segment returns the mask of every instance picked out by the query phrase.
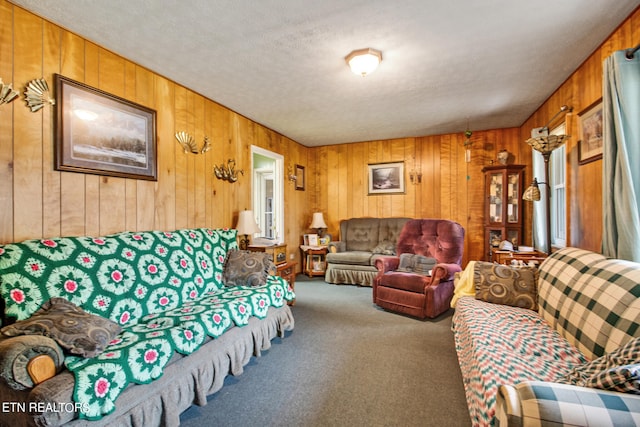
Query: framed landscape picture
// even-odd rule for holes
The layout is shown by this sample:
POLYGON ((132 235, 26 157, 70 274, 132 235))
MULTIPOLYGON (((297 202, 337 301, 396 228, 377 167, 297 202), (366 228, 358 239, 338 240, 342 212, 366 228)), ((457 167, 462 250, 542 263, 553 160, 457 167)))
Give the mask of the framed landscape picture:
POLYGON ((603 122, 602 98, 578 114, 579 139, 578 143, 579 159, 579 164, 585 164, 602 158, 603 148, 603 122))
POLYGON ((56 96, 56 110, 55 169, 58 170, 157 181, 156 121, 156 111, 57 74, 55 78, 56 96))
POLYGON ((390 162, 386 163, 368 164, 368 195, 385 194, 390 194, 405 193, 405 185, 404 162, 390 162))

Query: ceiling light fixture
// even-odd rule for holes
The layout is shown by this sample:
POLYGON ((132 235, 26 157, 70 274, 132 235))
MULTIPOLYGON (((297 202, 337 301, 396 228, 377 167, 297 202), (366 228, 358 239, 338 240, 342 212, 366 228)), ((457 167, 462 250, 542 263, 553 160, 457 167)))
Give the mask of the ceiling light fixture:
POLYGON ((370 48, 355 50, 345 57, 345 59, 350 68, 353 73, 364 77, 374 71, 382 60, 382 54, 380 51, 370 48))

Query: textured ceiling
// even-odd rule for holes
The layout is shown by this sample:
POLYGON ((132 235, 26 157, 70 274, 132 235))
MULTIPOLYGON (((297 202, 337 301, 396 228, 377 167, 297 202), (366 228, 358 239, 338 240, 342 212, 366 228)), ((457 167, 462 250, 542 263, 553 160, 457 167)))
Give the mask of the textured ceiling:
POLYGON ((161 0, 12 0, 10 1, 199 93, 306 146, 461 132, 469 126, 473 130, 520 126, 639 4, 640 0, 452 0, 448 1, 422 0, 161 0), (351 74, 343 58, 352 50, 367 47, 381 50, 384 58, 377 71, 364 78, 351 74))

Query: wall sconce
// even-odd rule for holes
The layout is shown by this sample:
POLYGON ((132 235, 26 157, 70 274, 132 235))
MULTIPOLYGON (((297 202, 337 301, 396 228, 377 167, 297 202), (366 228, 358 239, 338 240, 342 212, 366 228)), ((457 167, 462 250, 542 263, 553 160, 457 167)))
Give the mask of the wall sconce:
POLYGON ((297 179, 297 176, 294 174, 293 169, 291 165, 289 165, 287 170, 288 180, 295 183, 297 179))
POLYGON ((382 55, 380 51, 370 48, 366 48, 353 51, 346 56, 345 60, 354 74, 360 75, 363 77, 375 71, 382 59, 382 55))
POLYGON ((198 149, 195 139, 187 132, 182 131, 176 133, 175 136, 178 141, 184 149, 184 153, 203 154, 210 150, 211 144, 207 136, 204 137, 204 141, 202 149, 198 149))
POLYGON ((328 228, 324 220, 322 212, 316 212, 314 213, 313 214, 312 221, 310 225, 311 230, 312 229, 316 229, 317 233, 319 237, 322 237, 322 230, 328 228))
POLYGON ((469 130, 466 130, 465 133, 466 140, 463 144, 465 148, 465 162, 470 164, 471 160, 471 150, 472 142, 469 137, 471 137, 473 132, 469 130))
POLYGON ((225 166, 223 162, 220 166, 214 164, 214 174, 218 179, 227 181, 231 183, 238 181, 238 174, 244 174, 244 170, 235 170, 235 160, 229 159, 226 166, 225 166))
POLYGON ((15 100, 20 94, 12 88, 12 84, 5 85, 0 77, 0 105, 9 103, 15 100))
POLYGON ((551 154, 554 150, 562 145, 570 136, 568 135, 549 135, 549 126, 558 115, 566 111, 571 112, 573 108, 563 105, 558 113, 555 114, 544 127, 538 128, 534 128, 531 133, 532 137, 526 141, 533 149, 541 153, 543 157, 544 163, 545 182, 539 183, 535 177, 530 187, 526 189, 523 195, 523 199, 529 201, 537 201, 541 200, 540 190, 537 184, 546 184, 545 196, 546 202, 546 241, 547 253, 551 253, 551 206, 549 176, 549 162, 551 154))
POLYGON ((260 233, 261 231, 256 221, 252 210, 244 210, 239 213, 237 225, 236 228, 238 235, 243 236, 240 238, 239 245, 241 250, 247 250, 248 246, 250 242, 249 235, 252 235, 256 233, 260 233))
POLYGON ((410 182, 415 185, 421 184, 422 174, 420 170, 416 171, 415 169, 412 169, 409 173, 410 182))
POLYGON ((50 95, 48 84, 44 78, 39 79, 35 79, 28 82, 24 94, 27 105, 31 110, 31 112, 36 112, 41 109, 47 104, 52 106, 55 105, 55 101, 50 95))

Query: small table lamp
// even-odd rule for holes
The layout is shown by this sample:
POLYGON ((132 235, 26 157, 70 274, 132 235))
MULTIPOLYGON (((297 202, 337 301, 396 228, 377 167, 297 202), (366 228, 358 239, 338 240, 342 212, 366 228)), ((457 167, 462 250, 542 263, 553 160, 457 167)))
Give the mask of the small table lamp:
POLYGON ((261 231, 255 220, 254 213, 250 210, 244 210, 239 213, 238 220, 236 227, 238 234, 244 237, 240 238, 240 250, 246 250, 250 241, 249 236, 250 235, 261 232, 261 231))
POLYGON ((324 220, 322 212, 317 212, 313 213, 312 221, 310 227, 310 228, 315 229, 313 228, 317 229, 317 233, 319 237, 322 237, 322 229, 324 229, 328 228, 324 220))

